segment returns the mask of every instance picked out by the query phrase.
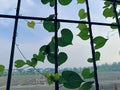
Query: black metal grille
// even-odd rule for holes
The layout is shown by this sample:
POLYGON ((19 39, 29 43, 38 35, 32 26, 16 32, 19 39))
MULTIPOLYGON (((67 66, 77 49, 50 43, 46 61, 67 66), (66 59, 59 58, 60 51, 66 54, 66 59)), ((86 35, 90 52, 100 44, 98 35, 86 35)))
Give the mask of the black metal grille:
MULTIPOLYGON (((90 1, 86 0, 86 6, 88 17, 87 16, 87 21, 82 21, 72 20, 58 19, 57 14, 58 10, 57 12, 57 0, 55 0, 55 4, 54 9, 55 19, 49 19, 50 21, 54 21, 55 29, 55 35, 54 33, 55 37, 55 73, 58 73, 58 62, 57 64, 58 56, 58 52, 57 54, 58 46, 58 37, 57 26, 57 22, 71 23, 75 23, 88 24, 89 28, 90 38, 91 50, 93 61, 94 72, 95 84, 96 90, 99 90, 99 85, 98 81, 97 68, 95 57, 95 52, 93 44, 93 40, 92 25, 112 26, 116 26, 118 27, 119 37, 120 35, 120 26, 117 13, 116 6, 116 2, 119 3, 120 3, 119 1, 113 0, 108 0, 106 1, 111 1, 114 9, 114 11, 116 22, 118 24, 103 23, 105 22, 99 23, 101 22, 91 22, 91 19, 89 7, 89 2, 90 1)), ((22 16, 19 15, 21 0, 18 0, 17 4, 16 15, 8 15, 0 14, 0 18, 10 18, 15 19, 14 26, 13 36, 12 40, 11 51, 10 58, 9 67, 8 76, 6 90, 10 90, 11 80, 12 71, 13 63, 14 54, 15 46, 16 39, 17 29, 19 19, 23 19, 36 20, 49 20, 46 18, 38 17, 22 16)), ((59 90, 59 86, 58 82, 55 82, 55 90, 59 90)))

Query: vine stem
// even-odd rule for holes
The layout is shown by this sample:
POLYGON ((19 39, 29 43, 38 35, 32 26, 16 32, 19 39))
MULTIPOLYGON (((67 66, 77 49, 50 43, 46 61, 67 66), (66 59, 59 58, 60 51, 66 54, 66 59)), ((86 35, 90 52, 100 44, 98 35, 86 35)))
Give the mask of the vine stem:
POLYGON ((94 43, 93 39, 92 26, 90 17, 90 13, 88 0, 86 0, 86 5, 88 18, 87 16, 88 20, 89 25, 88 23, 89 27, 90 39, 90 41, 92 53, 93 64, 94 70, 94 74, 95 84, 96 90, 99 90, 98 75, 97 74, 97 67, 96 63, 95 54, 94 43))

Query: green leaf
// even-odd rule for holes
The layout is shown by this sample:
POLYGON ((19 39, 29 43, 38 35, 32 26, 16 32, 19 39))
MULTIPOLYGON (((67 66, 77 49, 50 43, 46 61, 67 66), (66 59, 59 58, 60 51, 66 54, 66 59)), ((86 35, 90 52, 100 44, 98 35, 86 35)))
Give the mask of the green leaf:
POLYGON ((69 45, 73 44, 72 43, 73 37, 73 33, 68 29, 62 29, 61 33, 61 37, 58 38, 58 45, 62 47, 69 45))
MULTIPOLYGON (((49 32, 55 32, 54 27, 55 29, 55 26, 54 21, 49 21, 49 19, 53 19, 55 16, 54 14, 50 15, 48 18, 48 20, 44 21, 43 23, 43 27, 49 32)), ((58 22, 57 25, 57 31, 60 27, 60 22, 58 22)))
POLYGON ((30 28, 34 29, 35 25, 35 22, 33 21, 29 22, 27 22, 27 26, 30 28))
POLYGON ((79 34, 76 36, 78 36, 82 39, 84 40, 88 40, 90 38, 89 34, 89 30, 86 24, 80 24, 76 27, 79 28, 81 30, 79 34))
MULTIPOLYGON (((100 52, 95 52, 95 59, 96 61, 100 60, 100 52)), ((91 58, 90 57, 87 61, 91 63, 93 62, 93 59, 91 58)))
POLYGON ((34 58, 38 61, 44 62, 45 58, 45 54, 41 52, 40 51, 38 55, 36 54, 33 55, 33 59, 34 58))
POLYGON ((68 58, 67 54, 63 52, 60 52, 58 55, 58 65, 60 65, 64 63, 65 63, 68 58))
POLYGON ((103 38, 105 37, 99 36, 97 37, 95 37, 93 41, 94 41, 95 47, 95 49, 99 49, 99 48, 103 47, 108 39, 103 38))
MULTIPOLYGON (((55 52, 55 45, 54 36, 49 44, 48 43, 49 49, 48 47, 49 53, 51 52, 55 52)), ((47 48, 46 47, 46 49, 47 49, 47 48)))
POLYGON ((32 58, 31 61, 31 66, 34 67, 37 65, 37 59, 36 58, 32 58))
POLYGON ((39 52, 38 57, 38 61, 44 62, 45 58, 45 54, 41 52, 39 52))
MULTIPOLYGON (((112 29, 117 29, 119 27, 115 26, 111 26, 112 29)), ((116 24, 114 21, 112 24, 116 24)))
POLYGON ((44 4, 46 4, 50 1, 48 0, 41 0, 41 2, 44 4))
POLYGON ((89 68, 84 68, 82 72, 82 75, 84 79, 87 79, 95 77, 94 76, 94 72, 91 72, 89 68))
POLYGON ((78 17, 79 15, 80 19, 85 19, 87 16, 87 14, 84 9, 80 9, 79 12, 78 17))
POLYGON ((83 30, 88 28, 86 24, 78 24, 77 28, 80 28, 78 29, 83 30))
POLYGON ((71 3, 73 1, 71 0, 58 0, 61 5, 67 5, 71 3))
POLYGON ((81 83, 84 82, 80 76, 80 75, 73 71, 63 71, 62 74, 63 79, 64 77, 65 83, 64 81, 63 86, 69 89, 74 89, 80 87, 81 83))
POLYGON ((37 59, 36 58, 32 58, 31 61, 29 60, 26 61, 26 64, 32 67, 35 67, 37 64, 37 59))
POLYGON ((106 18, 109 17, 114 17, 114 14, 113 7, 109 8, 106 8, 104 9, 103 14, 106 18))
POLYGON ((5 66, 4 65, 0 65, 0 72, 4 72, 5 66))
POLYGON ((55 4, 55 1, 54 0, 50 0, 50 5, 52 8, 55 4))
MULTIPOLYGON (((68 58, 67 54, 63 52, 60 52, 58 55, 58 64, 59 66, 66 62, 66 61, 68 58)), ((53 64, 55 64, 55 57, 53 53, 49 53, 47 57, 48 61, 53 64)))
POLYGON ((47 45, 44 45, 40 47, 39 52, 41 52, 45 54, 46 54, 46 49, 47 45))
POLYGON ((42 0, 40 1, 44 4, 48 4, 49 3, 52 8, 55 4, 54 0, 42 0))
POLYGON ((79 4, 82 4, 86 1, 84 0, 77 0, 78 5, 79 4))
POLYGON ((16 60, 15 63, 15 67, 19 68, 23 67, 26 63, 22 60, 16 60))
POLYGON ((104 4, 105 6, 102 8, 106 8, 110 6, 111 5, 112 5, 110 1, 105 1, 104 4))
POLYGON ((87 34, 89 34, 89 30, 87 29, 85 29, 81 31, 77 36, 79 36, 81 39, 86 40, 87 40, 91 37, 87 34))
POLYGON ((86 82, 82 84, 81 89, 84 90, 90 90, 91 89, 93 85, 91 85, 95 82, 91 81, 88 81, 90 82, 86 82))

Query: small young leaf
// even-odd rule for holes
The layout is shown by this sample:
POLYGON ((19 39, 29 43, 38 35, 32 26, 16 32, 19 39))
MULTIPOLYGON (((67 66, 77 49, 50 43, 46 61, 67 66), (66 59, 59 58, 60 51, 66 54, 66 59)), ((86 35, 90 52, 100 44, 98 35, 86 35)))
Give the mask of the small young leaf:
POLYGON ((71 0, 58 0, 61 5, 67 5, 71 3, 73 1, 71 0))
MULTIPOLYGON (((119 27, 115 26, 111 26, 112 29, 117 29, 119 27)), ((114 21, 112 24, 116 24, 114 21)))
POLYGON ((77 0, 78 5, 79 4, 82 4, 86 1, 84 0, 77 0))
POLYGON ((111 5, 112 5, 110 1, 105 1, 104 4, 105 6, 102 8, 106 8, 110 6, 111 5))
POLYGON ((87 16, 87 14, 84 9, 80 9, 79 12, 78 17, 79 15, 80 19, 85 19, 87 16))
MULTIPOLYGON (((95 59, 96 61, 100 60, 100 52, 95 52, 95 59)), ((94 62, 93 61, 92 57, 91 59, 90 57, 87 61, 90 63, 94 62)))
POLYGON ((26 63, 22 60, 16 60, 15 63, 15 67, 19 68, 23 67, 26 63))
POLYGON ((75 89, 79 87, 80 87, 81 83, 84 82, 80 76, 80 75, 73 71, 63 71, 62 74, 63 79, 64 77, 65 83, 64 81, 63 86, 69 89, 75 89))
POLYGON ((0 65, 0 72, 3 72, 5 68, 5 66, 4 65, 0 65))
POLYGON ((90 72, 90 69, 89 68, 85 68, 84 70, 83 68, 82 75, 84 79, 87 79, 95 77, 94 76, 94 72, 90 72))
POLYGON ((30 28, 34 29, 35 25, 35 22, 33 21, 29 22, 27 22, 27 26, 30 28))
POLYGON ((94 41, 93 39, 95 45, 95 49, 99 49, 99 48, 103 47, 108 39, 103 38, 105 37, 99 36, 95 38, 94 37, 94 41))
POLYGON ((72 43, 73 37, 73 33, 68 29, 64 29, 61 31, 62 37, 58 38, 58 45, 62 47, 69 45, 73 44, 72 43))

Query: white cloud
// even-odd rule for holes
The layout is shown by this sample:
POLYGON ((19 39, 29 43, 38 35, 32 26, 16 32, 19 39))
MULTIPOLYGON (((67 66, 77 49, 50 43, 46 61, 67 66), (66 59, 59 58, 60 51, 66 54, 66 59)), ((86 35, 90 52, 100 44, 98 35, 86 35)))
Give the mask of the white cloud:
POLYGON ((0 13, 6 14, 13 14, 13 10, 14 11, 15 11, 16 5, 17 0, 9 0, 11 1, 7 0, 0 0, 0 13), (12 13, 11 13, 11 12, 12 12, 12 13))

